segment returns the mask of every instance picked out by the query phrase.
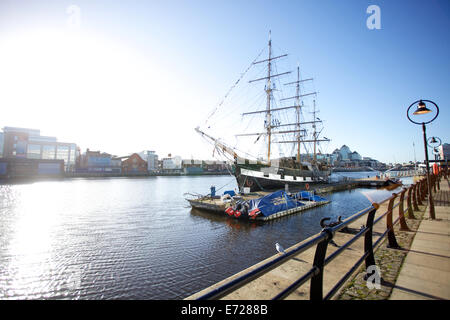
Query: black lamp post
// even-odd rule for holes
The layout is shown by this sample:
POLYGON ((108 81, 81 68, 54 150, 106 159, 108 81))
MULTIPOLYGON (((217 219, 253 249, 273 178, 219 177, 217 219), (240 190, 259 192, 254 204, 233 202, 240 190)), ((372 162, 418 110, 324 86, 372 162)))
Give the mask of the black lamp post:
POLYGON ((430 218, 435 220, 435 210, 432 195, 430 181, 429 162, 427 145, 426 128, 426 124, 430 123, 436 119, 439 114, 439 109, 437 105, 433 101, 427 100, 419 100, 414 102, 409 106, 407 110, 407 114, 408 120, 415 124, 422 125, 425 155, 426 169, 427 176, 428 194, 428 198, 430 213, 430 218), (410 117, 409 112, 412 107, 417 104, 417 109, 413 113, 414 116, 427 114, 432 112, 432 110, 428 109, 425 102, 432 104, 436 110, 436 114, 431 120, 419 122, 414 121, 410 117))

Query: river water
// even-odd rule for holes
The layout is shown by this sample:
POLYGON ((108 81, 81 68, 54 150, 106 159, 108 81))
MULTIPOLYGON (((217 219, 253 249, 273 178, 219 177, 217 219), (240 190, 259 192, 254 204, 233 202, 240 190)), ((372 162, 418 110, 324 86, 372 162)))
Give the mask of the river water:
MULTIPOLYGON (((225 176, 167 177, 130 178, 74 179, 60 181, 44 181, 24 184, 0 185, 0 299, 182 299, 200 290, 277 253, 275 249, 276 241, 286 248, 320 231, 319 220, 324 217, 347 217, 370 205, 369 198, 376 201, 387 198, 393 191, 358 189, 326 195, 332 202, 327 205, 267 223, 250 223, 237 221, 227 217, 192 210, 182 195, 186 192, 207 194, 212 184, 222 192, 237 187, 233 177, 225 176)), ((341 173, 338 175, 365 176, 375 174, 369 173, 341 173)))

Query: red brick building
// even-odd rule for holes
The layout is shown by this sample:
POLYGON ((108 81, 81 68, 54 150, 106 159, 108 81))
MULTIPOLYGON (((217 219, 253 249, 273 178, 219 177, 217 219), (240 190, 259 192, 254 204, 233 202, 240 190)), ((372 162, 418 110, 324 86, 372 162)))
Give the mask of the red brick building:
POLYGON ((120 157, 121 160, 122 158, 122 173, 125 174, 146 174, 147 172, 147 162, 140 157, 137 153, 133 153, 132 155, 124 157, 120 157))

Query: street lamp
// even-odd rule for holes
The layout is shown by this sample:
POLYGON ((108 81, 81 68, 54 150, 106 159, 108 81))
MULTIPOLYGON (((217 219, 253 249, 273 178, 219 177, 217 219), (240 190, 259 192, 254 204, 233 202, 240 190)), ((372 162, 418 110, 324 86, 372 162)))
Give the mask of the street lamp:
POLYGON ((427 144, 431 149, 432 147, 433 152, 432 152, 435 156, 435 162, 437 159, 437 155, 439 154, 438 147, 442 145, 442 141, 439 137, 435 137, 433 136, 427 140, 427 144))
POLYGON ((439 109, 437 105, 433 101, 427 100, 419 100, 414 102, 409 106, 407 110, 407 114, 408 120, 417 125, 422 125, 425 155, 426 169, 427 176, 428 194, 428 198, 430 213, 430 218, 435 220, 435 210, 433 201, 432 196, 430 181, 429 162, 427 145, 426 128, 426 124, 430 123, 436 119, 439 114, 439 109), (427 121, 417 122, 411 119, 409 112, 412 107, 417 104, 417 109, 413 113, 414 116, 420 116, 431 113, 433 112, 426 106, 425 102, 429 103, 429 104, 433 105, 436 110, 436 115, 427 121))

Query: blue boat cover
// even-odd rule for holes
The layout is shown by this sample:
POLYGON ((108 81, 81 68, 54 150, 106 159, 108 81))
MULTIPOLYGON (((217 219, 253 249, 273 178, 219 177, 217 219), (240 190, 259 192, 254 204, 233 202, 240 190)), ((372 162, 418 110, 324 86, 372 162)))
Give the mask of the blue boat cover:
POLYGON ((257 208, 258 208, 265 217, 269 216, 278 212, 298 207, 304 205, 304 204, 291 197, 287 195, 285 191, 277 191, 257 199, 253 199, 249 201, 249 212, 257 208))
POLYGON ((223 195, 228 194, 232 197, 236 195, 235 191, 233 190, 227 190, 229 191, 225 191, 223 194, 223 195))
POLYGON ((307 191, 300 191, 294 196, 297 198, 301 200, 315 201, 318 202, 322 201, 326 201, 326 199, 314 194, 313 192, 307 191))

